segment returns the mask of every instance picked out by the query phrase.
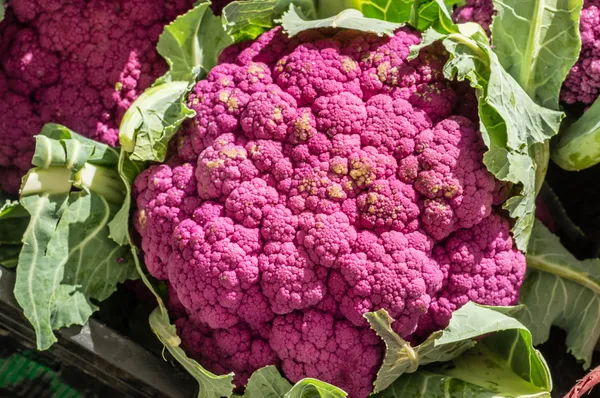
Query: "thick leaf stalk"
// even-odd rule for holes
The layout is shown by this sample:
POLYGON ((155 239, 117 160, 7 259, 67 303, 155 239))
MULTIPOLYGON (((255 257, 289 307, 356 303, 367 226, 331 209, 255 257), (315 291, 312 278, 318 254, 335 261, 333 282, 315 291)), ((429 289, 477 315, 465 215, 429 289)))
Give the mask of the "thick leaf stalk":
MULTIPOLYGON (((496 13, 491 28, 494 50, 501 64, 537 105, 554 110, 559 110, 559 98, 562 84, 570 70, 577 60, 581 47, 581 41, 579 33, 579 19, 583 0, 545 0, 533 1, 513 0, 495 1, 493 3, 496 13)), ((539 193, 546 175, 550 156, 549 141, 531 143, 535 169, 535 195, 539 193)))
POLYGON ((106 199, 107 201, 117 205, 122 203, 125 196, 125 187, 121 179, 117 170, 91 164, 86 162, 83 167, 75 174, 73 186, 80 189, 85 189, 98 194, 106 199))

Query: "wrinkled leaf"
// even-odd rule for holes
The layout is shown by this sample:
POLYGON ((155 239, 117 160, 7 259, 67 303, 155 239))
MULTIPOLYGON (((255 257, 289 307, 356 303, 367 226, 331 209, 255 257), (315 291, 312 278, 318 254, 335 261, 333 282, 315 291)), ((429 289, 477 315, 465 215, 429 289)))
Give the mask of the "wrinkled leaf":
POLYGON ((448 8, 460 0, 445 1, 441 0, 354 0, 355 7, 363 13, 366 17, 379 19, 392 22, 403 23, 407 23, 419 30, 424 30, 429 27, 442 21, 447 21, 451 22, 452 19, 448 8))
POLYGON ((215 16, 209 6, 209 2, 203 1, 186 13, 178 17, 165 28, 158 41, 157 48, 159 53, 167 62, 170 68, 170 78, 175 81, 193 81, 202 71, 207 72, 216 65, 218 54, 226 47, 232 43, 231 39, 224 29, 220 18, 215 16))
POLYGON ((501 312, 496 311, 489 307, 483 307, 470 302, 453 313, 450 323, 445 330, 433 333, 426 341, 414 347, 405 341, 392 330, 392 319, 385 310, 364 314, 371 326, 384 341, 386 348, 385 357, 374 384, 374 392, 384 391, 401 376, 419 371, 419 367, 429 364, 450 361, 473 349, 477 343, 475 339, 493 332, 505 331, 509 332, 496 333, 484 340, 492 344, 497 356, 502 358, 504 367, 516 373, 535 389, 545 389, 550 382, 548 371, 540 355, 533 348, 529 331, 517 320, 502 313, 508 310, 503 306, 501 312), (510 348, 517 345, 521 346, 522 351, 515 355, 510 348))
POLYGON ((189 374, 195 378, 199 385, 198 398, 214 398, 227 397, 231 395, 234 387, 233 380, 233 374, 222 375, 218 376, 207 371, 196 362, 188 357, 180 346, 181 341, 177 335, 175 326, 171 324, 165 308, 157 307, 150 315, 149 321, 152 329, 159 339, 171 354, 177 361, 189 374))
POLYGON ((391 36, 395 30, 404 25, 403 24, 384 21, 371 18, 367 18, 359 11, 355 9, 347 9, 332 17, 318 20, 309 20, 303 15, 299 14, 293 5, 283 15, 280 22, 285 32, 291 37, 305 30, 330 27, 339 28, 352 29, 376 34, 380 36, 385 35, 391 36))
POLYGON ((600 335, 600 259, 578 260, 562 246, 559 239, 554 235, 540 222, 535 223, 527 255, 528 272, 520 294, 520 301, 526 308, 517 316, 531 331, 534 343, 539 344, 548 340, 551 325, 558 326, 567 332, 566 344, 570 352, 579 360, 583 360, 585 369, 590 366, 593 352, 600 335))
POLYGON ((431 371, 417 371, 419 372, 408 374, 404 374, 389 387, 385 391, 372 395, 373 398, 412 398, 417 397, 421 398, 434 397, 467 398, 500 398, 495 392, 489 391, 481 387, 447 375, 438 373, 431 371))
POLYGON ((383 308, 377 311, 365 314, 365 316, 372 328, 383 340, 386 346, 386 352, 382 366, 378 372, 374 387, 375 392, 383 391, 404 373, 412 373, 416 371, 420 365, 437 361, 448 360, 460 354, 474 345, 473 341, 469 339, 445 346, 436 350, 435 341, 442 336, 442 331, 433 333, 426 341, 419 345, 414 347, 408 342, 402 339, 392 328, 393 319, 389 315, 383 308))
MULTIPOLYGON (((533 100, 537 104, 553 110, 559 110, 559 98, 562 84, 571 68, 578 59, 581 46, 579 31, 579 19, 583 0, 504 0, 493 2, 496 13, 491 27, 494 50, 504 68, 533 100)), ((550 155, 549 143, 538 143, 532 146, 533 157, 536 168, 536 177, 535 192, 538 193, 545 178, 550 155)))
POLYGON ((299 381, 293 385, 281 375, 275 366, 267 366, 255 371, 251 376, 244 392, 243 398, 342 398, 348 396, 344 391, 332 385, 316 379, 310 378, 306 378, 299 381))
POLYGON ((228 33, 236 43, 249 40, 253 40, 261 34, 275 26, 274 21, 282 16, 291 4, 301 9, 303 13, 308 19, 312 19, 316 17, 316 13, 313 0, 248 0, 244 1, 235 1, 227 5, 223 10, 222 14, 225 27, 228 33))
POLYGON ((275 366, 267 366, 255 371, 250 377, 244 392, 244 398, 281 398, 292 388, 292 384, 288 380, 283 377, 275 366))
POLYGON ((578 59, 581 46, 579 31, 579 18, 584 0, 538 0, 534 1, 512 0, 493 1, 496 12, 491 28, 494 50, 503 67, 521 86, 524 90, 537 104, 557 111, 561 86, 571 68, 578 59))
POLYGON ((108 223, 119 207, 113 203, 115 196, 114 185, 120 181, 116 171, 106 168, 111 164, 116 169, 117 151, 105 145, 83 138, 61 126, 48 124, 38 136, 33 162, 35 166, 26 176, 21 191, 20 203, 30 215, 30 221, 23 235, 23 246, 19 256, 15 289, 15 297, 36 331, 36 342, 38 349, 48 349, 56 340, 53 330, 75 324, 84 324, 97 308, 90 300, 102 301, 114 291, 118 283, 136 276, 134 264, 127 248, 119 246, 108 238, 108 223), (103 195, 103 189, 108 191, 103 195))
POLYGON ((535 219, 536 173, 534 158, 534 145, 543 144, 557 132, 564 114, 536 105, 519 85, 503 68, 489 44, 486 34, 479 25, 472 23, 456 25, 459 32, 441 32, 431 28, 424 33, 422 43, 414 47, 411 56, 416 56, 418 50, 440 40, 451 55, 444 68, 444 75, 449 79, 468 80, 476 90, 479 105, 480 127, 483 139, 488 148, 484 156, 484 162, 488 170, 500 180, 518 184, 520 191, 508 199, 504 206, 515 221, 512 231, 517 247, 525 252, 535 219))
POLYGON ((523 398, 527 397, 550 398, 551 384, 547 366, 537 351, 532 346, 530 336, 526 331, 514 329, 500 332, 488 337, 484 337, 477 345, 460 356, 448 362, 431 364, 414 373, 401 375, 389 388, 374 397, 381 398, 443 397, 478 398, 484 397, 505 398, 523 398), (532 358, 535 366, 529 368, 541 373, 528 373, 528 369, 524 369, 532 358))
POLYGON ((182 81, 172 81, 150 88, 134 101, 125 114, 121 122, 119 132, 119 141, 124 151, 128 152, 131 161, 154 161, 163 162, 166 156, 169 142, 185 119, 193 117, 196 113, 188 108, 185 103, 190 84, 182 81))
POLYGON ((328 383, 312 378, 306 378, 297 382, 288 393, 284 394, 284 398, 343 398, 348 395, 342 390, 328 383))

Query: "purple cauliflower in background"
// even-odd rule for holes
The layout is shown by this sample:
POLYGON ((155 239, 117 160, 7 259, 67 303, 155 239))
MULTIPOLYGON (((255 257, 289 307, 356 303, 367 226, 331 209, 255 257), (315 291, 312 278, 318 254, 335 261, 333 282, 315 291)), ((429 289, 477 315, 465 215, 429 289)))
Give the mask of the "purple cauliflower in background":
POLYGON ((13 193, 17 192, 21 178, 30 167, 35 144, 33 137, 46 122, 60 123, 85 136, 115 146, 118 142, 118 126, 129 105, 166 70, 166 65, 155 49, 158 38, 165 25, 192 6, 192 0, 97 0, 93 1, 75 0, 8 0, 6 19, 0 23, 0 110, 3 116, 0 123, 0 189, 13 193))
MULTIPOLYGON (((580 103, 586 105, 592 104, 600 93, 600 45, 600 0, 584 0, 583 8, 580 17, 581 52, 577 61, 570 71, 562 87, 560 98, 566 104, 580 103)), ((465 5, 456 9, 454 17, 457 22, 462 23, 471 21, 479 23, 488 33, 495 12, 493 8, 492 0, 467 0, 465 5)))
POLYGON ((474 92, 463 84, 444 80, 442 68, 448 56, 440 46, 426 48, 415 61, 406 61, 410 46, 420 42, 420 35, 405 27, 386 38, 348 30, 306 31, 290 39, 277 27, 252 42, 225 49, 217 66, 196 85, 187 102, 197 116, 174 137, 173 152, 166 164, 152 166, 137 177, 134 188, 138 207, 135 222, 149 271, 156 277, 169 282, 180 317, 177 323, 185 347, 207 368, 217 373, 236 372, 235 384, 241 388, 254 370, 268 364, 276 364, 292 382, 311 376, 346 389, 352 398, 368 396, 385 350, 362 314, 384 308, 395 320, 393 327, 403 338, 415 341, 425 334, 446 326, 452 312, 470 300, 489 305, 514 305, 525 271, 525 258, 513 245, 507 221, 498 214, 498 183, 481 162, 486 149, 479 132, 477 114, 464 104, 474 104, 474 92))

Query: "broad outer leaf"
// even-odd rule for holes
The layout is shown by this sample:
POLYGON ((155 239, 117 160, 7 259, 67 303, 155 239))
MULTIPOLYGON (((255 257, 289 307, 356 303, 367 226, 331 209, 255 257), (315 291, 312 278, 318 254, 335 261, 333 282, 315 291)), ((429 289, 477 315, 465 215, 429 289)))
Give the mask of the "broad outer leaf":
POLYGON ((281 398, 292 388, 292 384, 282 376, 276 367, 270 365, 257 370, 250 377, 244 393, 244 398, 281 398))
POLYGON ((404 340, 392 330, 392 326, 393 320, 383 308, 375 312, 368 313, 364 315, 370 324, 371 328, 382 338, 386 346, 386 352, 382 366, 378 372, 376 380, 374 384, 374 392, 383 391, 399 377, 403 374, 415 372, 418 368, 421 365, 436 361, 447 360, 459 355, 474 344, 470 339, 436 350, 434 344, 435 340, 441 337, 442 333, 441 331, 433 333, 426 341, 416 347, 412 347, 410 343, 404 340))
MULTIPOLYGON (((374 392, 383 391, 402 375, 415 372, 421 366, 433 363, 448 361, 458 357, 466 351, 473 348, 477 342, 473 339, 495 332, 509 330, 523 331, 523 335, 514 332, 514 337, 506 339, 510 342, 520 342, 525 347, 530 346, 531 350, 527 352, 527 362, 513 365, 519 370, 520 374, 535 374, 531 377, 533 386, 546 383, 547 378, 539 377, 540 372, 546 374, 547 370, 532 347, 529 331, 518 321, 502 313, 507 311, 505 307, 499 312, 487 307, 482 307, 471 302, 454 312, 449 325, 445 330, 433 333, 426 341, 417 346, 412 347, 392 330, 391 326, 393 319, 382 309, 365 315, 371 326, 384 341, 386 345, 386 352, 383 364, 378 373, 374 386, 374 392)), ((499 352, 504 348, 501 344, 497 344, 499 352)), ((513 366, 511 357, 505 361, 513 366)))
POLYGON ((593 352, 600 335, 600 259, 578 260, 562 246, 559 239, 554 235, 540 222, 536 222, 531 239, 527 256, 528 271, 524 284, 521 289, 520 303, 525 304, 525 309, 517 316, 532 332, 534 345, 547 341, 552 324, 567 331, 566 344, 570 352, 579 360, 583 360, 585 369, 590 366, 593 352))
POLYGON ((131 160, 136 161, 154 161, 163 162, 167 153, 168 143, 184 120, 194 116, 195 112, 189 109, 185 103, 190 86, 189 82, 174 81, 151 87, 135 100, 125 114, 121 122, 119 132, 119 141, 124 151, 128 152, 131 160))
POLYGON ((90 300, 103 300, 116 289, 116 285, 126 279, 135 277, 135 267, 129 252, 109 239, 107 223, 115 213, 116 207, 100 194, 84 185, 78 185, 79 190, 71 193, 71 188, 80 181, 79 173, 89 169, 88 164, 104 169, 112 160, 115 170, 118 153, 109 147, 83 138, 61 126, 47 125, 37 139, 37 143, 33 161, 36 166, 25 176, 20 202, 30 215, 30 222, 24 234, 15 287, 15 296, 36 331, 36 342, 39 349, 47 349, 56 339, 52 330, 65 326, 85 323, 96 307, 90 300))
POLYGON ((59 222, 54 236, 48 246, 46 257, 58 260, 57 265, 64 267, 64 275, 62 285, 72 286, 84 297, 102 301, 109 297, 116 289, 116 284, 128 279, 135 279, 136 273, 134 265, 127 247, 119 246, 107 238, 109 232, 107 224, 116 212, 116 208, 100 195, 84 190, 70 193, 67 207, 59 222))
POLYGON ((375 396, 380 397, 412 397, 417 396, 426 397, 435 396, 458 397, 496 397, 509 398, 541 397, 550 398, 551 385, 547 366, 533 347, 528 332, 520 330, 506 330, 484 338, 473 348, 449 362, 433 364, 412 374, 406 374, 402 376, 384 392, 375 396), (532 375, 530 369, 542 373, 532 375), (492 343, 491 338, 497 340, 492 343), (535 379, 541 375, 541 379, 535 379))
POLYGON ((302 379, 293 385, 281 375, 275 366, 266 366, 254 372, 250 378, 242 398, 342 398, 348 396, 344 391, 332 385, 316 379, 308 378, 302 379))
POLYGON ((347 9, 332 17, 318 20, 307 20, 304 16, 299 14, 292 4, 288 11, 283 14, 280 22, 284 30, 290 37, 294 36, 303 31, 311 29, 331 27, 357 30, 376 34, 380 36, 385 35, 391 36, 396 29, 404 25, 400 23, 389 22, 371 18, 366 18, 360 11, 353 9, 347 9))
POLYGON ((291 4, 301 9, 303 13, 307 18, 312 19, 316 17, 316 13, 313 0, 247 0, 243 1, 235 1, 227 5, 223 10, 222 15, 226 31, 236 43, 254 39, 261 34, 275 26, 274 21, 282 16, 291 4))
MULTIPOLYGON (((53 332, 51 319, 55 310, 55 293, 58 288, 63 277, 64 269, 45 259, 45 252, 50 241, 55 232, 58 222, 66 207, 68 195, 37 195, 21 198, 21 203, 31 215, 31 221, 23 237, 24 246, 19 256, 19 264, 15 287, 15 297, 36 332, 36 344, 39 349, 48 349, 56 340, 53 332)), ((90 309, 88 316, 92 314, 90 309)))
POLYGON ((319 380, 310 378, 306 378, 297 382, 288 393, 287 393, 282 397, 287 398, 343 398, 347 396, 347 393, 335 386, 319 380))
POLYGON ((472 23, 455 25, 459 32, 441 31, 430 28, 423 35, 422 43, 413 49, 411 57, 416 55, 420 49, 440 40, 451 55, 443 71, 448 79, 468 80, 476 90, 479 105, 480 129, 484 141, 488 148, 484 158, 485 165, 498 179, 516 184, 520 188, 520 192, 508 199, 504 205, 515 222, 512 231, 517 247, 525 252, 535 219, 536 168, 533 156, 535 145, 545 143, 548 139, 557 134, 563 114, 537 105, 508 73, 502 67, 496 55, 491 48, 485 33, 479 25, 472 23))
POLYGON ((356 0, 355 2, 358 9, 367 17, 388 21, 402 23, 410 23, 416 19, 415 4, 419 2, 419 0, 356 0))
POLYGON ((210 9, 208 1, 202 1, 185 14, 181 15, 165 28, 159 39, 157 47, 159 54, 165 58, 170 68, 171 79, 175 81, 192 81, 203 70, 207 73, 217 62, 218 53, 233 42, 224 29, 220 18, 215 16, 210 9))
POLYGON ((180 346, 181 341, 177 335, 175 326, 171 324, 165 308, 157 307, 151 314, 149 320, 151 328, 173 357, 184 367, 187 372, 197 380, 199 387, 198 398, 214 398, 227 397, 231 395, 234 387, 233 380, 233 374, 222 375, 218 376, 207 371, 196 362, 188 357, 180 346))
POLYGON ((446 1, 440 0, 352 0, 353 6, 362 12, 366 17, 379 19, 392 22, 407 23, 419 30, 423 30, 437 23, 443 19, 451 22, 451 16, 448 7, 458 2, 459 0, 446 1))
POLYGON ((372 395, 372 398, 391 398, 438 397, 461 398, 500 398, 497 394, 478 386, 450 376, 430 371, 417 371, 419 372, 408 374, 404 374, 387 389, 379 393, 372 395))
POLYGON ((503 67, 521 86, 524 90, 537 104, 555 110, 560 109, 558 104, 561 86, 571 68, 578 59, 581 46, 579 31, 579 18, 584 0, 493 0, 494 7, 497 12, 491 27, 494 50, 503 67))

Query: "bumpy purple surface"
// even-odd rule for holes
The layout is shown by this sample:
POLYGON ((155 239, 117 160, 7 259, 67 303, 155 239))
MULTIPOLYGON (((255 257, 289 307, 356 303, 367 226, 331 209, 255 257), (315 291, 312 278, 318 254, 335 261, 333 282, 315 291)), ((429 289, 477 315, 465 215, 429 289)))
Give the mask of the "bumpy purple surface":
POLYGON ((198 83, 188 101, 198 116, 177 135, 175 149, 168 163, 145 170, 134 182, 138 208, 134 223, 141 236, 146 264, 153 275, 170 283, 174 299, 186 312, 178 322, 185 346, 206 366, 216 372, 237 371, 236 384, 241 387, 254 369, 269 364, 278 364, 291 381, 313 376, 344 388, 353 397, 367 397, 383 354, 383 348, 362 315, 384 307, 396 320, 393 327, 403 338, 414 339, 448 324, 451 312, 469 300, 491 305, 515 303, 524 272, 524 256, 514 248, 508 223, 495 213, 496 182, 481 162, 485 148, 479 133, 477 116, 464 103, 473 103, 473 92, 443 78, 442 67, 447 57, 440 48, 427 48, 415 61, 406 61, 410 46, 420 41, 419 34, 400 28, 391 39, 350 31, 307 31, 291 39, 275 28, 259 37, 255 42, 226 49, 207 79, 198 83))
POLYGON ((7 18, 0 25, 0 113, 0 182, 0 188, 13 193, 17 191, 23 174, 30 168, 35 143, 33 137, 46 122, 60 123, 83 135, 111 145, 118 143, 118 127, 123 114, 136 97, 166 70, 166 65, 154 48, 164 25, 192 6, 192 0, 123 0, 119 1, 105 0, 86 1, 82 0, 8 0, 7 18))

